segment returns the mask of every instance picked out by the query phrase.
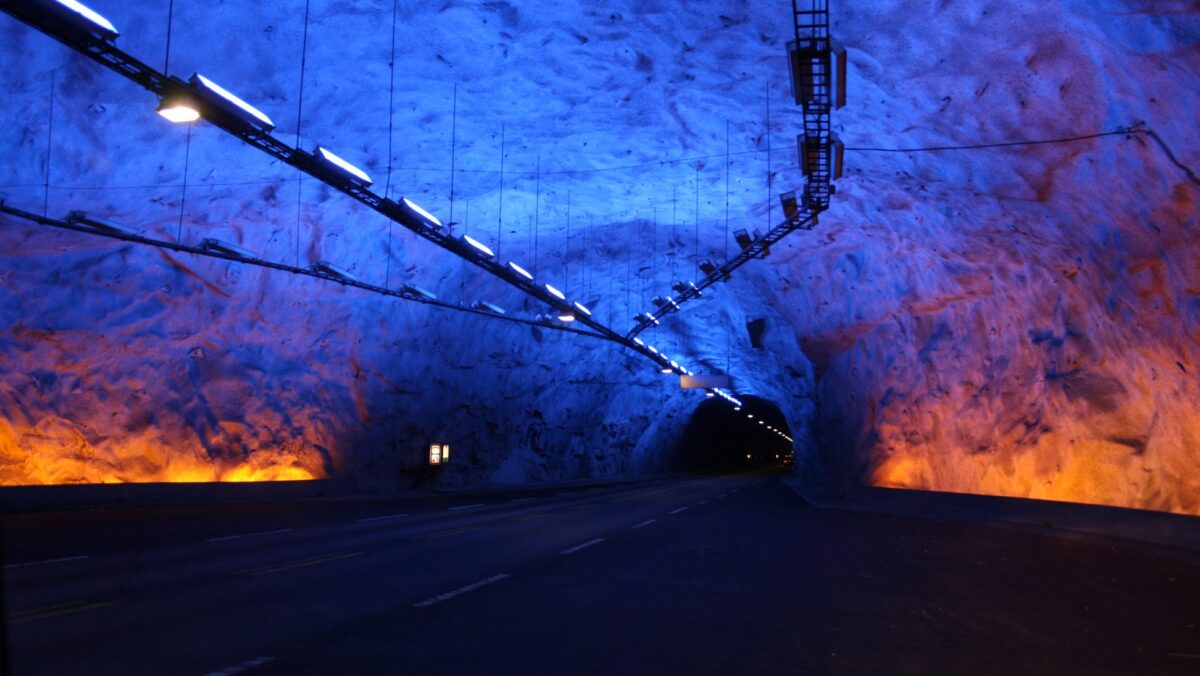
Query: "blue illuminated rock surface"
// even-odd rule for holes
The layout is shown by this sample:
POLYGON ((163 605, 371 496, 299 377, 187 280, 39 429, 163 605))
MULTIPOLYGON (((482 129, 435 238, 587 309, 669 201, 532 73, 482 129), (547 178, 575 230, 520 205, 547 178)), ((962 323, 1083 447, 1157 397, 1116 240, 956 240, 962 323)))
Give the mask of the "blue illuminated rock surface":
MULTIPOLYGON (((796 433, 803 469, 814 479, 1087 501, 1200 514, 1200 385, 1200 246, 1195 242, 1197 189, 1146 136, 1025 147, 913 154, 847 151, 847 176, 817 230, 792 237, 644 337, 697 373, 731 371, 738 390, 777 402, 796 433), (750 348, 745 322, 766 317, 765 348, 750 348)), ((290 275, 43 229, 4 218, 0 234, 0 481, 7 483, 351 477, 366 487, 408 485, 419 480, 426 443, 454 443, 455 461, 434 480, 445 483, 619 475, 661 468, 700 394, 684 392, 644 360, 589 339, 405 303, 290 275)), ((766 229, 781 217, 775 195, 800 186, 793 142, 800 120, 789 100, 784 52, 791 18, 787 2, 610 2, 602 13, 565 2, 401 3, 390 96, 391 2, 312 2, 301 126, 297 124, 303 14, 290 4, 231 1, 215 5, 177 1, 169 71, 184 78, 198 70, 271 115, 280 139, 327 146, 371 175, 379 192, 411 198, 621 328, 703 260, 732 254, 734 228, 766 229), (455 200, 449 200, 452 134, 455 200)), ((527 317, 546 310, 507 288, 352 202, 201 123, 189 132, 154 115, 155 101, 136 87, 4 16, 0 190, 13 206, 42 211, 52 71, 55 90, 49 214, 80 208, 167 238, 231 240, 269 259, 300 265, 326 259, 375 284, 414 284, 466 305, 482 299, 527 317)), ((848 48, 850 101, 834 124, 850 148, 939 146, 1072 136, 1147 121, 1187 164, 1196 167, 1200 12, 1178 5, 1132 2, 833 2, 834 32, 848 48)), ((165 4, 92 2, 118 26, 122 48, 161 67, 165 44, 165 4)))

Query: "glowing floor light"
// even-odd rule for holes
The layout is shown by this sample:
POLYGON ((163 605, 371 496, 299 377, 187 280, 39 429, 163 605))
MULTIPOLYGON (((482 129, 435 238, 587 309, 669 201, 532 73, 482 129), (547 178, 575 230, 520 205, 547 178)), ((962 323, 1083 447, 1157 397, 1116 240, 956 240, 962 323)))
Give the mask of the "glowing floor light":
POLYGON ((544 287, 550 294, 559 299, 565 301, 566 299, 565 295, 559 290, 553 286, 549 284, 545 284, 544 287))
POLYGON ((508 267, 522 277, 529 281, 533 281, 533 275, 526 270, 521 266, 514 262, 510 261, 508 263, 508 267))
POLYGON ((318 145, 314 154, 326 168, 333 170, 336 174, 366 186, 372 185, 373 181, 364 171, 327 149, 318 145))
POLYGON ((199 93, 205 97, 208 102, 220 108, 224 111, 250 124, 258 127, 265 132, 272 130, 275 126, 272 120, 256 108, 201 74, 196 73, 188 80, 199 93))
POLYGON ((236 244, 215 238, 204 238, 201 243, 201 248, 208 250, 244 258, 251 259, 257 258, 254 253, 236 244))
POLYGON ((487 246, 481 242, 467 235, 462 235, 460 239, 463 242, 488 258, 494 257, 494 252, 487 246))

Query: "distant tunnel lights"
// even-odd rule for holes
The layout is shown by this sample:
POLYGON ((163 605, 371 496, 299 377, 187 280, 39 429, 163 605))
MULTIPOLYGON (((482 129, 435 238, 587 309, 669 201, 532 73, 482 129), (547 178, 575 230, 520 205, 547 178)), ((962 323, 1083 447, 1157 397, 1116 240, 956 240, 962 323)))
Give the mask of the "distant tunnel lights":
POLYGON ((488 258, 492 258, 495 255, 492 249, 481 242, 467 235, 462 235, 460 239, 463 242, 488 258))
POLYGON ((317 145, 314 154, 325 168, 342 177, 365 186, 370 186, 374 181, 362 170, 324 147, 317 145))
POLYGON ((256 108, 199 73, 195 73, 189 80, 198 93, 210 104, 226 113, 258 128, 263 132, 270 132, 275 126, 272 120, 256 108))

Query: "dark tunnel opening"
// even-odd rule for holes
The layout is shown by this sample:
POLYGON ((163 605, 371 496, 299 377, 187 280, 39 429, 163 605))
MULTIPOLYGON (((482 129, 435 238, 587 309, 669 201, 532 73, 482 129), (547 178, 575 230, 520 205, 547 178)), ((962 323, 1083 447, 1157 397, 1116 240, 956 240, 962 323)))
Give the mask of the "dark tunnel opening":
POLYGON ((791 444, 786 437, 793 437, 784 415, 777 405, 768 400, 752 396, 741 396, 742 407, 738 407, 720 398, 708 398, 696 408, 684 429, 676 453, 678 467, 683 471, 704 474, 726 474, 768 469, 791 471, 796 463, 791 444))

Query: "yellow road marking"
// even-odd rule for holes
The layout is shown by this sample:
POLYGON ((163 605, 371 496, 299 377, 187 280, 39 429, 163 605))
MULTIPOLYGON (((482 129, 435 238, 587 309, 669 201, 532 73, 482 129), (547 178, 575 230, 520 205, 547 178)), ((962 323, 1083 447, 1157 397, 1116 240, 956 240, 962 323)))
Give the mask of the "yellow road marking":
POLYGON ((236 571, 239 574, 251 576, 281 572, 293 569, 325 563, 357 556, 364 552, 350 552, 348 553, 334 553, 297 561, 275 564, 236 571))
POLYGON ((108 601, 104 602, 72 602, 16 611, 8 614, 8 621, 14 624, 39 620, 48 619, 73 613, 96 609, 113 605, 115 602, 108 601))

